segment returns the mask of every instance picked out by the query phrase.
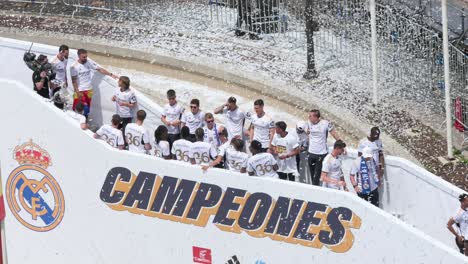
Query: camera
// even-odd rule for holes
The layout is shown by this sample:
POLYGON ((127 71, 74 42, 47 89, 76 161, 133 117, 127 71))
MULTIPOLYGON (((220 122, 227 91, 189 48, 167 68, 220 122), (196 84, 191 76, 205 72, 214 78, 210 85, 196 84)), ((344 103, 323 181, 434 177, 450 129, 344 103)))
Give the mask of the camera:
POLYGON ((45 55, 39 55, 37 59, 36 60, 36 55, 33 53, 28 51, 27 53, 26 51, 23 57, 23 60, 28 67, 29 68, 34 72, 46 72, 46 76, 50 79, 54 79, 55 78, 55 74, 50 63, 45 63, 43 64, 39 62, 43 61, 46 57, 45 55))

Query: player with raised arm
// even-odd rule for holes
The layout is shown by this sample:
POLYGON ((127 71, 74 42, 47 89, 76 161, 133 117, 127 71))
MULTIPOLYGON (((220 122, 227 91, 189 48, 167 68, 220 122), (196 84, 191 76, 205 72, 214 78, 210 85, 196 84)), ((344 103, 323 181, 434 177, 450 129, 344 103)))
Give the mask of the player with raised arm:
POLYGON ((203 141, 204 139, 204 132, 203 128, 197 128, 195 132, 196 139, 197 141, 193 143, 190 149, 189 154, 191 164, 195 164, 204 166, 210 164, 211 161, 215 159, 217 155, 217 151, 215 147, 211 144, 203 141))
POLYGON ((118 79, 118 77, 100 66, 95 62, 88 58, 88 52, 84 49, 78 49, 77 53, 78 55, 78 60, 70 67, 70 71, 74 90, 73 110, 78 102, 82 102, 85 107, 84 114, 86 117, 89 115, 91 104, 93 92, 92 81, 95 70, 104 75, 107 75, 115 79, 118 79))
POLYGON ((148 154, 148 151, 151 150, 150 138, 149 133, 147 129, 142 126, 146 117, 146 112, 143 110, 138 110, 137 113, 136 122, 128 124, 125 131, 125 137, 128 148, 129 151, 139 153, 144 153, 148 154))
POLYGON ((229 135, 229 139, 236 137, 243 139, 244 137, 244 132, 245 114, 237 105, 237 99, 234 97, 230 97, 225 104, 218 107, 214 110, 214 114, 224 114, 226 118, 225 124, 229 135))
POLYGON ((176 92, 170 88, 167 93, 168 104, 164 105, 163 113, 161 117, 161 121, 165 124, 168 129, 168 141, 172 150, 172 145, 174 141, 180 139, 180 131, 181 119, 185 109, 178 103, 176 97, 176 92))
POLYGON ((181 138, 175 141, 174 142, 171 149, 171 152, 173 156, 173 159, 190 163, 190 159, 189 154, 191 147, 193 143, 192 142, 188 140, 190 136, 189 129, 187 126, 181 128, 180 134, 181 138))
POLYGON ((155 140, 154 145, 154 155, 157 157, 165 159, 171 159, 170 146, 169 147, 168 136, 168 130, 166 126, 162 125, 161 125, 159 126, 158 126, 154 133, 155 140))
POLYGON ((254 102, 254 106, 255 114, 249 112, 246 114, 246 118, 251 121, 249 129, 250 141, 256 140, 260 142, 262 146, 262 151, 265 152, 269 151, 269 149, 272 140, 275 133, 275 123, 272 118, 267 115, 264 110, 264 101, 261 99, 259 99, 254 102))
POLYGON ((249 148, 253 156, 248 159, 247 164, 247 171, 250 176, 267 177, 275 178, 279 178, 277 171, 279 167, 275 159, 272 154, 264 152, 264 148, 260 142, 256 140, 253 140, 249 148))

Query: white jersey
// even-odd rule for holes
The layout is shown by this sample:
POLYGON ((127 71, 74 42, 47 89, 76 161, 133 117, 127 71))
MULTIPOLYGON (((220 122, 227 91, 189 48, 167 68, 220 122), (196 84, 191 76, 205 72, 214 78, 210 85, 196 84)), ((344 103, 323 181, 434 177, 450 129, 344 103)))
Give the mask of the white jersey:
POLYGON ((217 124, 214 124, 213 128, 211 129, 210 130, 207 126, 203 127, 204 131, 204 142, 210 143, 211 144, 216 148, 221 145, 221 141, 219 137, 219 131, 218 133, 219 126, 218 128, 217 124))
POLYGON ((198 141, 193 143, 190 149, 189 153, 189 157, 195 159, 196 164, 204 165, 208 165, 213 159, 217 157, 217 151, 215 147, 213 147, 210 143, 198 141))
POLYGON ((69 111, 66 111, 67 115, 69 116, 79 124, 86 124, 86 117, 83 115, 71 110, 67 110, 69 111))
POLYGON ((460 225, 460 233, 462 237, 466 240, 468 239, 468 212, 460 208, 459 209, 453 218, 454 222, 460 225))
MULTIPOLYGON (((322 168, 322 172, 326 172, 328 177, 335 180, 340 181, 342 176, 343 178, 344 176, 342 170, 342 164, 341 160, 337 157, 337 158, 333 157, 330 153, 324 158, 322 168)), ((335 189, 340 189, 340 186, 336 184, 332 183, 327 183, 323 182, 323 186, 328 188, 335 189)))
POLYGON ((189 154, 191 147, 193 143, 187 140, 183 139, 179 139, 173 142, 171 153, 175 156, 177 160, 181 161, 190 162, 189 154))
POLYGON ((237 107, 236 109, 232 111, 227 109, 228 108, 224 108, 223 113, 225 115, 226 119, 226 128, 228 132, 228 138, 231 139, 237 136, 241 138, 243 138, 243 134, 245 119, 245 113, 237 107))
POLYGON ((277 165, 277 162, 273 156, 269 153, 259 153, 249 158, 247 162, 247 172, 251 173, 253 172, 255 176, 264 177, 266 177, 279 178, 277 173, 276 172, 273 168, 274 165, 277 165))
POLYGON ((227 150, 231 148, 230 141, 226 141, 226 142, 219 146, 217 149, 218 156, 223 156, 225 155, 227 150))
POLYGON ((189 127, 190 134, 195 134, 196 129, 202 127, 204 123, 205 114, 201 111, 199 111, 195 114, 194 114, 190 111, 185 113, 184 113, 182 117, 181 122, 185 124, 185 125, 189 127))
POLYGON ((314 154, 320 155, 327 154, 328 150, 327 143, 328 133, 334 129, 332 123, 326 120, 320 120, 318 123, 314 124, 309 121, 308 123, 309 139, 309 147, 308 152, 314 154))
POLYGON ((55 79, 60 81, 64 83, 67 83, 67 76, 66 72, 68 60, 64 58, 65 59, 61 60, 56 56, 55 56, 50 63, 51 63, 53 71, 57 74, 56 75, 55 79))
POLYGON ((246 115, 247 119, 250 120, 254 128, 254 133, 253 140, 257 140, 258 141, 262 144, 262 148, 268 148, 270 144, 270 129, 275 128, 275 123, 269 116, 265 114, 261 117, 259 117, 255 114, 252 114, 248 112, 246 115))
POLYGON ((130 89, 124 90, 126 91, 121 91, 119 87, 114 94, 116 101, 115 100, 116 108, 116 114, 117 114, 122 118, 131 118, 132 116, 132 112, 131 108, 127 106, 122 106, 118 104, 123 102, 133 104, 137 102, 136 97, 134 92, 130 89))
POLYGON ((169 142, 164 140, 163 140, 158 143, 154 142, 154 154, 156 157, 163 158, 171 155, 170 151, 169 142))
POLYGON ((105 124, 98 130, 97 130, 96 134, 110 145, 113 147, 118 148, 119 146, 123 146, 125 144, 124 141, 122 131, 110 125, 106 124, 105 124))
POLYGON ((99 67, 99 65, 92 60, 88 58, 86 62, 87 63, 82 64, 77 61, 70 68, 70 72, 72 77, 77 77, 78 90, 81 91, 92 90, 92 81, 94 74, 94 73, 99 67))
MULTIPOLYGON (((272 146, 275 146, 279 157, 280 156, 285 155, 292 152, 295 149, 299 147, 298 141, 296 137, 289 132, 285 137, 281 137, 279 134, 275 134, 275 135, 272 141, 272 146)), ((298 174, 297 167, 296 158, 297 157, 293 156, 285 159, 277 159, 278 165, 279 167, 278 172, 289 173, 293 173, 298 174)))
POLYGON ((247 168, 247 163, 249 156, 247 153, 242 152, 238 151, 231 147, 231 148, 226 149, 226 162, 229 170, 233 171, 238 172, 243 168, 247 168))
MULTIPOLYGON (((164 107, 163 114, 163 116, 165 116, 167 121, 172 122, 176 121, 181 119, 182 115, 184 112, 184 108, 177 103, 173 105, 168 104, 164 107)), ((168 134, 180 134, 180 125, 178 126, 174 126, 170 125, 172 126, 167 126, 168 130, 168 134)))
POLYGON ((373 153, 373 157, 376 163, 376 165, 379 165, 380 163, 379 152, 382 151, 383 151, 383 145, 381 140, 379 139, 378 139, 373 142, 371 142, 367 137, 363 139, 362 139, 359 144, 358 147, 358 152, 360 152, 362 153, 365 147, 369 147, 372 151, 373 153))
POLYGON ((125 131, 125 136, 129 149, 129 151, 134 152, 141 153, 145 153, 147 152, 145 148, 144 149, 145 144, 149 144, 150 142, 149 132, 142 126, 139 125, 135 123, 131 123, 126 126, 125 131))
POLYGON ((298 135, 297 131, 294 130, 294 136, 296 136, 298 143, 301 148, 306 148, 308 147, 308 143, 309 137, 306 132, 300 133, 298 135))

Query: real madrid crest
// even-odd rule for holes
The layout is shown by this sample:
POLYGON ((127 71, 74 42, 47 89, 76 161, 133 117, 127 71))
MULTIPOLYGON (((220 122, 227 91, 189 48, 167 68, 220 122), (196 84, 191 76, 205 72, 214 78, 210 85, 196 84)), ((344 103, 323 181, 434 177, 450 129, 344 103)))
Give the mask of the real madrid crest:
POLYGON ((13 158, 21 165, 10 173, 5 187, 8 206, 15 217, 21 224, 32 230, 40 232, 46 232, 55 228, 63 219, 65 206, 63 194, 58 183, 46 169, 52 165, 51 158, 48 152, 30 140, 22 145, 16 147, 13 152, 13 158))

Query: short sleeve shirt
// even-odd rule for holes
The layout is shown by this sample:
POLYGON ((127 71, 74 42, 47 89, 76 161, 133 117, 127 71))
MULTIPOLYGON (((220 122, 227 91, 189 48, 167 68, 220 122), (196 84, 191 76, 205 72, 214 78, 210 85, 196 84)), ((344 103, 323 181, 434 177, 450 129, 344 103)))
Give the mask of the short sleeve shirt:
MULTIPOLYGON (((342 164, 341 160, 337 157, 337 158, 334 157, 330 154, 328 154, 323 161, 322 170, 322 172, 326 172, 329 178, 340 181, 342 176, 344 176, 342 170, 342 164)), ((333 183, 325 183, 324 181, 323 186, 325 187, 335 189, 340 189, 340 186, 337 185, 333 183)))
POLYGON ((174 142, 172 146, 171 153, 175 156, 177 160, 181 161, 190 162, 189 152, 193 143, 187 140, 183 139, 179 139, 174 142))
POLYGON ((56 74, 56 75, 55 79, 65 83, 67 82, 67 77, 66 70, 68 61, 69 60, 64 58, 63 60, 58 59, 58 57, 56 56, 52 59, 51 63, 53 70, 56 74))
POLYGON ((33 86, 34 91, 35 91, 40 95, 45 98, 49 98, 49 81, 48 77, 45 77, 44 80, 43 88, 39 90, 36 89, 36 83, 41 81, 40 72, 34 72, 32 76, 33 86))
POLYGON ((146 149, 144 148, 145 144, 149 144, 150 142, 149 132, 142 126, 140 126, 135 123, 131 123, 126 126, 125 131, 125 135, 126 141, 129 147, 129 151, 133 152, 142 153, 146 153, 146 149))
POLYGON ((327 144, 328 133, 334 129, 334 127, 332 123, 326 120, 321 120, 315 124, 309 121, 308 123, 309 139, 309 147, 308 152, 312 154, 323 155, 328 153, 328 149, 327 144))
POLYGON ((117 89, 114 95, 115 95, 116 101, 116 113, 121 116, 119 117, 126 118, 130 118, 132 117, 132 113, 131 108, 127 106, 122 106, 118 104, 123 102, 133 104, 137 102, 137 100, 134 92, 130 89, 124 90, 126 91, 122 91, 119 89, 121 88, 117 89))
MULTIPOLYGON (((275 146, 278 153, 278 156, 285 155, 291 152, 295 149, 299 147, 299 145, 296 137, 289 132, 285 137, 281 137, 279 134, 275 134, 275 135, 272 141, 272 146, 275 146)), ((278 165, 279 167, 278 172, 289 173, 297 173, 297 168, 296 157, 294 156, 284 159, 277 159, 278 165)))
POLYGON ((237 107, 234 111, 229 110, 226 108, 224 108, 223 113, 225 115, 226 119, 225 124, 226 122, 226 126, 228 133, 228 138, 231 139, 237 136, 241 137, 241 139, 243 135, 243 131, 245 120, 245 113, 237 107))
POLYGON ((77 77, 78 90, 81 91, 92 90, 92 79, 94 75, 94 73, 99 67, 99 65, 92 60, 88 58, 86 62, 83 64, 79 63, 78 61, 73 64, 70 68, 70 72, 72 77, 77 77))
POLYGON ((124 145, 124 141, 122 131, 118 129, 107 124, 104 124, 96 133, 97 135, 106 142, 113 147, 118 148, 118 146, 122 146, 124 145))
MULTIPOLYGON (((163 112, 163 116, 165 116, 167 121, 172 122, 176 121, 181 119, 182 115, 184 112, 184 108, 177 103, 173 104, 175 105, 171 105, 169 104, 165 105, 163 112)), ((180 132, 180 126, 174 126, 170 125, 172 126, 167 126, 168 130, 168 134, 179 134, 180 132)))
POLYGON ((228 148, 226 151, 226 162, 229 170, 232 171, 239 172, 243 168, 247 168, 247 161, 249 157, 247 153, 242 152, 238 151, 233 148, 228 148))
POLYGON ((217 157, 217 152, 215 148, 212 144, 206 142, 202 142, 198 141, 193 143, 190 149, 189 153, 189 157, 195 159, 196 164, 204 165, 208 165, 213 159, 217 157))
POLYGON ((460 225, 460 230, 461 234, 465 240, 468 239, 468 212, 460 208, 457 213, 453 218, 454 222, 460 225))
POLYGON ((169 142, 164 140, 158 143, 154 142, 154 154, 156 157, 163 158, 171 155, 170 151, 169 142))
POLYGON ((182 117, 181 122, 185 124, 185 125, 189 127, 190 134, 195 134, 196 129, 202 127, 204 123, 204 119, 205 115, 202 111, 199 111, 195 114, 194 115, 191 111, 187 111, 189 112, 184 113, 182 117))
POLYGON ((259 153, 249 158, 247 162, 247 172, 251 173, 253 172, 255 176, 263 177, 267 177, 278 178, 278 174, 276 172, 273 168, 274 165, 277 165, 277 162, 273 156, 269 153, 259 153))
POLYGON ((378 139, 373 142, 371 142, 367 137, 363 139, 362 139, 359 144, 358 147, 358 152, 362 152, 363 151, 365 147, 369 147, 372 151, 373 155, 373 157, 377 165, 381 164, 380 163, 379 152, 384 150, 382 142, 380 139, 378 139))
POLYGON ((258 141, 262 144, 262 148, 268 148, 270 144, 270 129, 275 128, 275 123, 269 116, 265 114, 261 117, 259 117, 255 114, 252 114, 248 112, 246 115, 247 119, 250 121, 254 128, 254 135, 253 139, 258 141))

